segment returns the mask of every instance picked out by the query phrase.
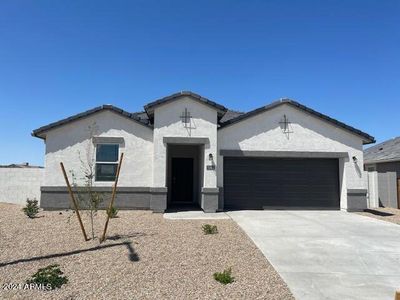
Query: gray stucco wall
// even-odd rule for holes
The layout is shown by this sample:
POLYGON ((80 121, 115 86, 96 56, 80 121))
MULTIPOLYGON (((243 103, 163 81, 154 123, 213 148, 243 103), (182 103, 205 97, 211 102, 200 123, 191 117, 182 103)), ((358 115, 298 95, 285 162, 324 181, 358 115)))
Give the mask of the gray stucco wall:
POLYGON ((27 198, 40 200, 40 187, 43 182, 45 168, 0 168, 0 202, 19 204, 24 205, 26 202, 27 198))
POLYGON ((396 172, 390 172, 382 173, 378 172, 378 192, 379 202, 380 206, 396 208, 398 208, 397 199, 397 177, 396 172))
MULTIPOLYGON (((117 191, 115 202, 115 207, 118 209, 151 209, 151 201, 153 193, 150 187, 120 187, 117 191)), ((55 187, 41 186, 41 200, 40 205, 43 209, 48 210, 68 209, 72 207, 71 200, 67 188, 61 186, 55 187)), ((96 187, 93 189, 97 192, 103 193, 104 200, 99 207, 103 209, 109 205, 111 197, 112 187, 96 187)), ((161 205, 158 210, 162 209, 161 205)))
POLYGON ((347 211, 351 212, 358 211, 362 211, 368 208, 367 197, 367 190, 365 189, 348 189, 347 192, 348 204, 347 211))
POLYGON ((400 161, 396 161, 398 162, 392 162, 382 163, 376 164, 376 171, 380 172, 378 173, 389 172, 396 172, 397 176, 397 178, 400 178, 400 161))

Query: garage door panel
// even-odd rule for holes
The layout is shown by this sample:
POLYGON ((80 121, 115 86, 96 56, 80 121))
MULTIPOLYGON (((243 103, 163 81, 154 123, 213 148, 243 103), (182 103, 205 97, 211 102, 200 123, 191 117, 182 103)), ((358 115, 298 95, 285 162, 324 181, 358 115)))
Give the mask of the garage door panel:
POLYGON ((279 207, 330 208, 339 209, 339 194, 338 163, 337 159, 311 159, 289 158, 250 158, 224 157, 224 196, 226 208, 241 209, 259 209, 265 207, 279 207))

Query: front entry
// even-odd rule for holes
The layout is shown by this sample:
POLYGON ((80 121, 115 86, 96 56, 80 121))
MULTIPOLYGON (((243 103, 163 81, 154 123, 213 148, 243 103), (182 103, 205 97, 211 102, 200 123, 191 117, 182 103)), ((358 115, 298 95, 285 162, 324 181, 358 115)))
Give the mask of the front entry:
POLYGON ((171 162, 171 204, 189 204, 193 203, 194 180, 193 176, 194 172, 194 159, 190 158, 172 157, 171 162))

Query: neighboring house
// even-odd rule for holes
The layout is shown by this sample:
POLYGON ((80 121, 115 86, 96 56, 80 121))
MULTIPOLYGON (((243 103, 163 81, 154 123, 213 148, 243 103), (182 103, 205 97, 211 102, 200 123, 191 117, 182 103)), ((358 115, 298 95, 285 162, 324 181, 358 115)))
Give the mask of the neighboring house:
POLYGON ((44 183, 41 190, 41 207, 48 209, 64 208, 69 206, 68 192, 58 163, 63 162, 67 169, 79 173, 81 167, 79 154, 93 146, 95 150, 95 189, 110 193, 114 178, 119 154, 124 152, 124 159, 119 180, 117 207, 148 209, 161 213, 167 209, 198 206, 208 213, 223 209, 258 209, 267 208, 306 209, 366 209, 366 181, 363 174, 363 144, 374 143, 374 137, 289 99, 282 99, 247 113, 234 112, 219 104, 191 92, 180 92, 145 105, 144 112, 130 113, 110 105, 104 105, 34 130, 32 135, 44 139, 46 146, 44 183), (88 133, 88 127, 96 127, 96 133, 92 138, 88 133))
POLYGON ((26 163, 18 164, 0 165, 0 202, 19 204, 25 204, 27 199, 27 198, 40 200, 41 193, 40 188, 43 183, 44 169, 43 167, 30 165, 26 163))
POLYGON ((399 208, 400 196, 400 136, 386 141, 364 150, 364 160, 365 170, 369 172, 377 172, 378 182, 378 191, 380 206, 399 208))

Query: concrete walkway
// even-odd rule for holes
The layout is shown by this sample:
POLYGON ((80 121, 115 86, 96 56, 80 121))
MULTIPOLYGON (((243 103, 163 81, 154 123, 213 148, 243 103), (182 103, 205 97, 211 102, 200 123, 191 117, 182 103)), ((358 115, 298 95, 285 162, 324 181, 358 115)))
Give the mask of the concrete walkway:
POLYGON ((230 219, 230 217, 223 212, 211 213, 205 213, 202 211, 180 211, 178 212, 170 212, 164 213, 164 218, 166 219, 183 220, 187 219, 188 220, 195 219, 199 220, 218 219, 230 219))
POLYGON ((286 282, 296 299, 394 299, 395 290, 400 288, 400 226, 371 218, 339 211, 235 211, 227 214, 240 225, 260 249, 286 282))

